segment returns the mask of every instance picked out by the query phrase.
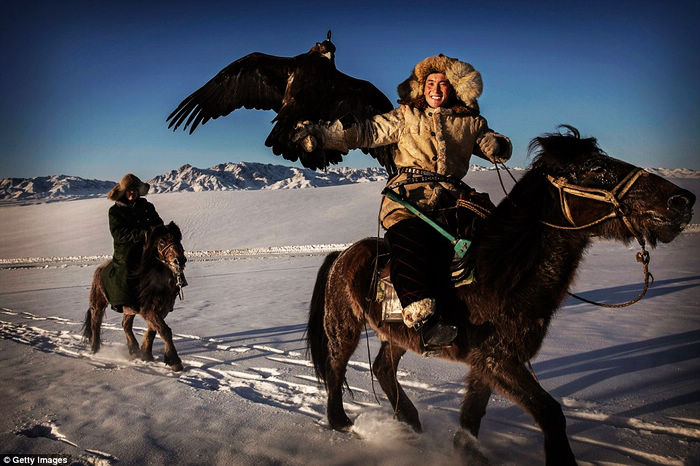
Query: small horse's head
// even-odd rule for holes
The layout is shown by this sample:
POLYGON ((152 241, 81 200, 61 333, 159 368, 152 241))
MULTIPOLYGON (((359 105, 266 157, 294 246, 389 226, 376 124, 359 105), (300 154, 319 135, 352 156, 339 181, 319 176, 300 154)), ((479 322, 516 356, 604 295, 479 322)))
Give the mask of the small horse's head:
POLYGON ((184 253, 184 249, 181 243, 182 237, 181 231, 175 223, 171 221, 168 225, 162 225, 154 227, 148 236, 148 240, 144 247, 146 251, 150 251, 156 259, 166 265, 176 277, 184 271, 187 260, 184 253))
POLYGON ((645 239, 654 246, 658 240, 670 243, 691 220, 695 195, 660 177, 628 163, 610 157, 598 147, 596 138, 582 138, 576 129, 567 125, 561 125, 568 130, 565 134, 548 134, 534 139, 530 144, 530 151, 537 151, 537 156, 531 168, 545 177, 550 185, 552 205, 558 206, 559 217, 549 221, 569 228, 590 225, 591 233, 613 239, 629 240, 635 237, 641 242, 645 239))

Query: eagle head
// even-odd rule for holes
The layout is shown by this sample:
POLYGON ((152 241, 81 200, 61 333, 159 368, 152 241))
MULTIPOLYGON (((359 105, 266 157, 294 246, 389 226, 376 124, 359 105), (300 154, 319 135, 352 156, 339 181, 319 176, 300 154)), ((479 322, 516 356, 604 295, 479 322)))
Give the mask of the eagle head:
POLYGON ((331 30, 329 30, 327 34, 327 39, 322 42, 318 42, 314 45, 310 51, 310 53, 317 53, 334 62, 334 57, 336 49, 335 45, 330 41, 331 35, 331 30))

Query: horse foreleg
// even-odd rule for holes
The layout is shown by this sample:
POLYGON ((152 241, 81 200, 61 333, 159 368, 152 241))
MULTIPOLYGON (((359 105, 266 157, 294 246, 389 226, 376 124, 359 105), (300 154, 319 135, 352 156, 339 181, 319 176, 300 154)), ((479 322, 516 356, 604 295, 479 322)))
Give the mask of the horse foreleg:
POLYGON ((456 451, 464 457, 466 464, 471 462, 482 464, 476 458, 483 458, 485 464, 487 461, 480 452, 476 438, 478 435, 482 418, 485 414, 486 409, 491 393, 491 387, 485 382, 473 366, 467 378, 467 390, 461 407, 459 420, 461 428, 456 431, 453 440, 453 445, 456 451))
POLYGON ((141 348, 141 356, 142 360, 147 361, 153 361, 154 359, 152 352, 152 348, 154 340, 156 334, 156 330, 152 328, 150 324, 149 324, 147 329, 143 336, 141 348))
POLYGON ((551 395, 544 390, 525 367, 524 364, 515 361, 498 364, 493 372, 496 383, 506 396, 519 405, 532 416, 543 432, 546 463, 548 465, 575 465, 576 461, 570 446, 566 433, 566 420, 560 405, 551 395))
POLYGON ((151 311, 143 314, 144 319, 149 323, 149 330, 152 328, 159 334, 165 346, 164 361, 173 371, 181 371, 183 367, 181 360, 176 351, 172 338, 172 331, 159 314, 153 311, 151 311))
POLYGON ((122 319, 122 327, 124 331, 126 338, 130 356, 133 357, 137 357, 139 354, 139 346, 137 341, 133 333, 133 328, 134 314, 130 314, 124 313, 122 319))
POLYGON ((421 432, 422 428, 417 410, 404 391, 397 379, 396 374, 399 361, 406 351, 405 349, 392 347, 388 342, 383 342, 374 362, 373 368, 373 372, 391 403, 398 420, 407 423, 417 432, 421 432))
POLYGON ((475 437, 477 437, 479 432, 481 421, 485 414, 487 405, 491 394, 491 389, 489 385, 482 380, 481 376, 472 369, 467 378, 467 388, 460 412, 460 426, 475 437))

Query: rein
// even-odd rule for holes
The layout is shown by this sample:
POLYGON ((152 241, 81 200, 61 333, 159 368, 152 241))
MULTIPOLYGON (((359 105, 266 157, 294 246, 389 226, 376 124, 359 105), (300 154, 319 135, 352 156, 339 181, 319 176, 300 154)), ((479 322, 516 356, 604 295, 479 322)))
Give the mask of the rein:
POLYGON ((620 201, 627 193, 639 178, 649 173, 638 167, 627 175, 610 191, 601 189, 584 187, 568 183, 564 178, 557 178, 547 175, 547 179, 558 191, 561 211, 572 226, 556 225, 545 221, 541 221, 544 225, 561 230, 582 230, 601 223, 609 219, 617 217, 621 219, 628 230, 637 240, 642 250, 636 253, 636 260, 643 265, 644 287, 640 294, 635 298, 627 302, 618 304, 605 304, 592 301, 569 292, 569 295, 581 301, 601 307, 612 308, 619 308, 631 305, 642 299, 648 290, 650 278, 653 283, 653 276, 649 271, 648 266, 651 258, 645 247, 645 242, 641 234, 635 230, 631 222, 626 208, 621 205, 620 201), (584 225, 577 225, 572 216, 566 195, 595 200, 611 204, 613 208, 611 212, 595 220, 584 225))

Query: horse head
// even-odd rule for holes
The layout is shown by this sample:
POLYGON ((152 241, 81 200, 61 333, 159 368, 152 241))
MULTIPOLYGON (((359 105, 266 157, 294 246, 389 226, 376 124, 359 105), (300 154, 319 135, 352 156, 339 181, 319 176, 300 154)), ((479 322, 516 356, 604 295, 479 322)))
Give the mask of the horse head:
POLYGON ((653 247, 659 241, 666 243, 672 241, 690 221, 695 200, 695 195, 656 175, 630 164, 611 157, 600 149, 595 138, 582 138, 576 129, 567 125, 561 125, 568 130, 565 134, 555 133, 536 138, 530 143, 530 152, 536 151, 537 155, 532 165, 532 171, 538 174, 550 193, 549 211, 542 220, 546 225, 567 230, 586 230, 594 235, 626 242, 635 238, 643 245, 646 239, 653 247))
POLYGON ((153 258, 164 264, 172 272, 174 276, 179 277, 184 270, 187 260, 184 253, 184 249, 181 243, 182 237, 181 231, 175 223, 171 221, 168 225, 161 225, 153 227, 144 246, 144 261, 153 258))

